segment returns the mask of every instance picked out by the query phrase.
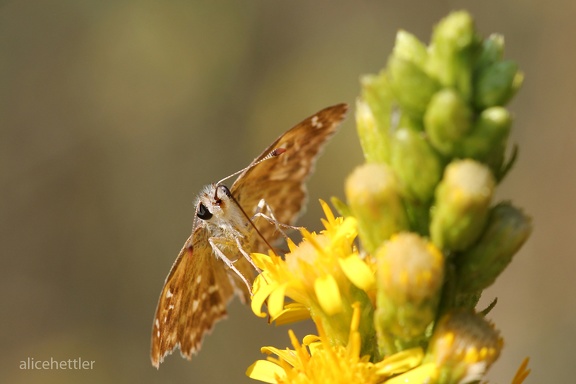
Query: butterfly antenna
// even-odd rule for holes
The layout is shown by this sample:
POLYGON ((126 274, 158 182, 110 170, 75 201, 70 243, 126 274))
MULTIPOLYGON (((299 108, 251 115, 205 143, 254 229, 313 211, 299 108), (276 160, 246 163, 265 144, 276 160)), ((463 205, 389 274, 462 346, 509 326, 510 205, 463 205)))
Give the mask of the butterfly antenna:
POLYGON ((246 167, 230 175, 225 177, 218 182, 217 185, 219 185, 226 180, 237 175, 242 173, 251 168, 263 162, 272 158, 274 158, 286 152, 286 149, 282 148, 276 148, 271 151, 265 156, 261 159, 257 161, 252 163, 246 167))

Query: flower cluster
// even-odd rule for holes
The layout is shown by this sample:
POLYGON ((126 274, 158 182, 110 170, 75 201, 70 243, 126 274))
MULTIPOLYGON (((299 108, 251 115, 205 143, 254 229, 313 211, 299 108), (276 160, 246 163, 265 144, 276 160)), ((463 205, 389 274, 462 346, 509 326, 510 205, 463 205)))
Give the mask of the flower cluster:
MULTIPOLYGON (((252 254, 253 261, 263 271, 254 281, 252 308, 255 314, 280 324, 312 318, 319 334, 306 336, 301 343, 290 330, 291 348, 264 347, 262 351, 270 356, 253 364, 246 373, 252 378, 269 383, 478 383, 502 350, 503 340, 493 324, 485 317, 494 305, 482 311, 475 309, 482 291, 494 282, 529 236, 531 229, 530 218, 509 202, 493 203, 494 189, 510 169, 515 159, 515 151, 507 161, 506 152, 512 119, 505 106, 521 85, 523 77, 514 62, 503 59, 503 38, 495 34, 483 40, 476 33, 472 19, 466 12, 454 12, 436 25, 430 45, 426 46, 407 32, 398 32, 395 48, 386 68, 377 75, 364 76, 362 94, 357 103, 357 127, 366 162, 353 171, 345 181, 346 203, 335 199, 334 204, 343 217, 336 217, 325 202, 321 202, 326 217, 320 234, 301 230, 303 240, 299 245, 289 242, 289 252, 283 256, 252 254)), ((511 382, 520 384, 529 373, 526 360, 511 382)))

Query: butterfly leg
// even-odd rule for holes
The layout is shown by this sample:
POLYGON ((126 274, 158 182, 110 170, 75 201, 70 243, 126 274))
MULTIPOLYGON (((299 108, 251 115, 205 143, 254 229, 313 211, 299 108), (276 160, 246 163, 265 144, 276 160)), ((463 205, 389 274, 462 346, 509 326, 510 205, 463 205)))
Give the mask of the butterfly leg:
MULTIPOLYGON (((230 242, 228 238, 210 237, 208 240, 214 253, 227 265, 227 267, 240 277, 248 289, 249 294, 252 295, 252 290, 251 285, 246 277, 238 270, 234 264, 235 261, 230 260, 218 246, 217 244, 225 245, 230 247, 230 242)), ((250 263, 254 266, 253 262, 247 253, 242 248, 238 238, 235 237, 238 248, 243 255, 247 258, 250 263)))
POLYGON ((301 227, 298 227, 282 223, 281 223, 275 218, 273 210, 266 202, 264 199, 261 199, 258 204, 255 214, 252 216, 252 220, 258 217, 264 218, 266 220, 271 224, 275 225, 278 232, 286 239, 288 239, 288 236, 282 228, 298 230, 301 227), (266 208, 267 214, 263 213, 266 208))
POLYGON ((241 252, 244 257, 252 266, 259 274, 260 272, 261 274, 262 270, 256 266, 251 257, 243 248, 238 238, 235 238, 239 251, 241 252))

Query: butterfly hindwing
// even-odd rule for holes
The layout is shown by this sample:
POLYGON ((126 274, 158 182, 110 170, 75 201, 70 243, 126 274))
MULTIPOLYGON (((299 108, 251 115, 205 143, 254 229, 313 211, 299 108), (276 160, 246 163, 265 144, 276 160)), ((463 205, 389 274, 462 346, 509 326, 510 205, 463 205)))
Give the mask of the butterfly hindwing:
POLYGON ((223 263, 218 260, 213 256, 207 239, 208 233, 204 227, 198 227, 190 237, 182 249, 167 278, 159 300, 154 323, 152 338, 151 357, 153 365, 158 367, 166 355, 171 353, 178 345, 183 356, 189 359, 200 349, 204 335, 212 330, 215 323, 226 316, 226 305, 233 296, 234 291, 223 263))

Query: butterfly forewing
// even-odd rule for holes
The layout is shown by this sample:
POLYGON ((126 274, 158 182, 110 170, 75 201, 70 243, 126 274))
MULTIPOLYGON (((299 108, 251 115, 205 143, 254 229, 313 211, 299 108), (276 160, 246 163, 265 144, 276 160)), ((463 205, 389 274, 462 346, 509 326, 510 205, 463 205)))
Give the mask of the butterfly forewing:
MULTIPOLYGON (((280 236, 274 225, 258 225, 259 235, 246 217, 242 222, 249 230, 242 229, 246 236, 230 235, 229 222, 221 222, 216 226, 211 226, 202 221, 196 221, 192 234, 186 242, 167 277, 158 303, 153 328, 151 352, 152 365, 158 367, 166 355, 179 346, 182 356, 189 359, 199 351, 204 336, 211 331, 217 321, 226 316, 226 306, 236 292, 245 303, 250 299, 248 288, 239 276, 235 274, 214 254, 210 241, 216 238, 216 233, 226 252, 226 257, 234 262, 233 266, 252 284, 255 272, 238 248, 238 243, 245 252, 267 252, 268 244, 280 236)), ((230 190, 234 199, 249 217, 255 213, 259 202, 263 199, 272 211, 277 221, 282 224, 293 224, 304 206, 306 198, 305 181, 313 170, 315 161, 326 142, 335 133, 347 110, 347 104, 340 104, 325 109, 308 118, 283 134, 264 151, 238 178, 230 190), (278 147, 284 150, 281 155, 258 163, 278 147)))
MULTIPOLYGON (((265 161, 253 167, 248 167, 246 171, 240 175, 231 188, 232 194, 241 206, 249 215, 253 214, 256 207, 260 200, 264 199, 273 212, 278 222, 284 224, 293 225, 306 203, 306 189, 305 182, 313 170, 318 156, 326 143, 336 132, 348 109, 347 104, 339 104, 324 109, 293 127, 282 135, 267 148, 253 163, 258 162, 274 149, 282 147, 286 151, 276 159, 265 161)), ((257 226, 264 237, 270 244, 280 235, 274 226, 268 225, 257 226)), ((255 237, 257 245, 253 252, 266 252, 266 244, 255 237)))

